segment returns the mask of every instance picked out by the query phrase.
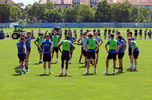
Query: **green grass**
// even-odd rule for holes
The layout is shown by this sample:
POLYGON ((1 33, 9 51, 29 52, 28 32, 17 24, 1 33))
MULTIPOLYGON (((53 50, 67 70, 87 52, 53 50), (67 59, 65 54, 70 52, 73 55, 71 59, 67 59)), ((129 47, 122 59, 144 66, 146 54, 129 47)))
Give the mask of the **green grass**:
MULTIPOLYGON (((129 100, 127 99, 134 100, 151 100, 152 98, 151 93, 152 95, 152 87, 151 82, 152 84, 151 55, 152 50, 151 45, 151 40, 136 40, 139 46, 140 52, 138 63, 138 71, 134 71, 130 72, 125 70, 130 66, 129 62, 128 51, 126 50, 123 62, 124 66, 124 73, 113 75, 106 75, 101 72, 105 72, 105 62, 107 55, 107 53, 104 46, 107 41, 105 39, 103 44, 100 48, 100 54, 99 63, 97 66, 97 74, 87 75, 83 75, 86 69, 83 64, 78 63, 80 52, 81 47, 76 45, 76 49, 74 50, 72 62, 69 66, 68 74, 70 74, 66 77, 60 77, 61 67, 61 63, 55 64, 51 64, 52 68, 53 75, 49 75, 43 76, 43 64, 38 64, 39 58, 38 52, 36 47, 33 42, 35 41, 32 39, 32 49, 30 57, 30 63, 29 68, 32 72, 27 72, 27 74, 19 75, 17 52, 16 42, 17 44, 18 40, 4 40, 0 40, 0 71, 1 69, 0 76, 0 100, 20 100, 18 99, 26 100, 56 100, 91 100, 95 99, 100 100, 129 100)), ((90 73, 93 73, 94 68, 91 65, 90 69, 90 73)), ((112 73, 112 67, 109 67, 109 73, 112 73)), ((61 53, 59 53, 59 58, 61 57, 61 53)), ((53 58, 54 62, 56 61, 56 58, 53 58)), ((85 60, 83 56, 82 62, 85 60)), ((112 65, 112 61, 110 61, 110 65, 112 65)), ((118 67, 118 60, 117 65, 118 67)), ((48 74, 48 68, 47 71, 48 74)))
MULTIPOLYGON (((116 29, 118 29, 121 33, 123 37, 127 38, 127 33, 126 32, 128 28, 110 28, 111 30, 114 29, 115 29, 116 32, 116 29)), ((35 33, 35 37, 39 36, 38 35, 38 32, 39 28, 25 28, 22 30, 31 31, 33 29, 35 33)), ((3 31, 10 34, 11 31, 12 33, 14 29, 12 28, 6 28, 2 29, 5 30, 3 31)), ((41 28, 41 30, 44 34, 46 31, 51 32, 53 28, 41 28)), ((77 32, 78 36, 79 39, 80 35, 79 34, 80 34, 80 30, 81 28, 70 28, 72 31, 73 33, 74 29, 78 30, 76 31, 79 32, 78 34, 77 32)), ((101 32, 101 38, 104 38, 104 33, 103 32, 105 28, 99 28, 101 32)), ((94 28, 84 28, 82 29, 85 31, 88 29, 90 30, 91 29, 93 32, 94 28)), ((135 28, 129 28, 133 33, 133 37, 134 36, 134 32, 135 28)), ((142 38, 143 37, 144 39, 144 31, 146 28, 142 28, 143 32, 142 38)), ((65 28, 61 28, 63 33, 64 33, 65 28)), ((149 32, 150 29, 151 28, 147 28, 148 30, 149 32)), ((94 29, 98 30, 98 28, 96 28, 94 29)), ((138 31, 140 28, 137 28, 138 31)), ((139 39, 139 34, 138 37, 139 39)), ((66 29, 68 29, 67 27, 66 29)), ((108 27, 107 29, 109 29, 108 27)), ((63 35, 64 37, 64 34, 63 35)), ((148 39, 148 36, 147 37, 148 39)))

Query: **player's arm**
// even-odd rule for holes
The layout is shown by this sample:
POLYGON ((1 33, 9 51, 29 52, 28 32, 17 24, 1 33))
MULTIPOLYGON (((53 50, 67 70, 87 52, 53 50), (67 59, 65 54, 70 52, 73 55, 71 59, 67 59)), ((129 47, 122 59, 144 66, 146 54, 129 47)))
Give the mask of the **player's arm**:
POLYGON ((97 51, 98 50, 100 46, 98 42, 97 45, 97 49, 94 51, 97 51))
POLYGON ((131 45, 132 50, 132 54, 133 56, 133 51, 134 49, 133 45, 131 45))
POLYGON ((38 48, 37 42, 35 39, 34 43, 38 48))
POLYGON ((23 53, 26 54, 24 45, 23 48, 23 53))
POLYGON ((42 44, 41 43, 38 47, 43 53, 43 49, 41 48, 42 44))
POLYGON ((59 50, 62 54, 61 48, 60 50, 60 46, 63 44, 59 44, 58 47, 59 50))
POLYGON ((102 39, 100 44, 99 47, 103 44, 103 40, 102 39))
POLYGON ((70 54, 75 48, 72 44, 72 51, 71 49, 70 54))
POLYGON ((52 48, 50 52, 52 53, 54 48, 53 43, 51 46, 52 48))
POLYGON ((105 48, 108 53, 109 53, 109 51, 107 47, 108 45, 106 43, 105 48))
POLYGON ((122 46, 121 42, 118 46, 117 51, 118 54, 119 50, 122 46))
POLYGON ((126 50, 127 46, 125 43, 125 45, 124 52, 126 50))

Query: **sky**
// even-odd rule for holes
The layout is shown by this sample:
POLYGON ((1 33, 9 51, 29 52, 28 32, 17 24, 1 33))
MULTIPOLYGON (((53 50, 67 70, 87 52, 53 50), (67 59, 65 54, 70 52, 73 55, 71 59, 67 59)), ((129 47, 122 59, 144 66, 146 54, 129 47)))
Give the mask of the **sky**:
POLYGON ((35 2, 39 2, 41 0, 11 0, 14 1, 16 3, 18 3, 23 2, 25 6, 29 4, 33 4, 35 2))

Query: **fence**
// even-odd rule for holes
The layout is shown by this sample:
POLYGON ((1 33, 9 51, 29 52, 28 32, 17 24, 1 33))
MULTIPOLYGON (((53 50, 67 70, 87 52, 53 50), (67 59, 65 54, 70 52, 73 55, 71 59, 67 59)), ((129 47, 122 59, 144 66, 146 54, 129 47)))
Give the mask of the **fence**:
POLYGON ((0 23, 0 28, 13 28, 13 25, 21 25, 25 28, 51 28, 55 27, 68 28, 150 28, 152 27, 152 23, 101 23, 103 22, 99 23, 91 23, 87 22, 89 23, 0 23))

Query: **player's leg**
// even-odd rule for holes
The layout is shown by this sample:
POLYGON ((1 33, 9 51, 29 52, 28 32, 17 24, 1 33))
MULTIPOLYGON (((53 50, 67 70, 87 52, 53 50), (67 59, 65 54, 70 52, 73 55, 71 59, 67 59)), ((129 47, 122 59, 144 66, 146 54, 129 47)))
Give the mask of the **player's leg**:
POLYGON ((57 64, 59 62, 58 59, 58 48, 57 48, 56 52, 57 64))
POLYGON ((21 64, 20 69, 20 74, 22 74, 24 63, 24 61, 20 61, 21 64))
POLYGON ((106 60, 106 71, 102 73, 104 73, 108 74, 108 72, 109 62, 112 57, 110 53, 109 53, 106 60))
POLYGON ((42 52, 38 53, 40 54, 40 59, 39 63, 43 63, 42 58, 42 52))
POLYGON ((61 71, 62 69, 61 75, 63 75, 64 64, 64 60, 62 59, 61 59, 62 63, 61 61, 61 71))
POLYGON ((51 54, 45 54, 47 55, 46 59, 47 57, 48 64, 49 74, 53 74, 51 71, 51 54))
POLYGON ((43 63, 44 61, 43 66, 44 70, 44 74, 46 74, 46 64, 47 58, 47 54, 43 54, 43 63))
POLYGON ((51 57, 51 64, 53 62, 54 50, 56 48, 53 48, 53 51, 51 57))
POLYGON ((137 68, 137 61, 139 53, 140 52, 136 52, 133 54, 134 58, 135 66, 134 70, 138 69, 137 68))
POLYGON ((81 63, 81 59, 82 59, 83 54, 82 52, 79 59, 79 63, 81 63))
POLYGON ((87 69, 86 74, 90 74, 89 73, 90 61, 92 59, 87 59, 87 69))
POLYGON ((68 61, 70 60, 66 60, 66 66, 65 75, 68 75, 67 70, 68 72, 68 61))

